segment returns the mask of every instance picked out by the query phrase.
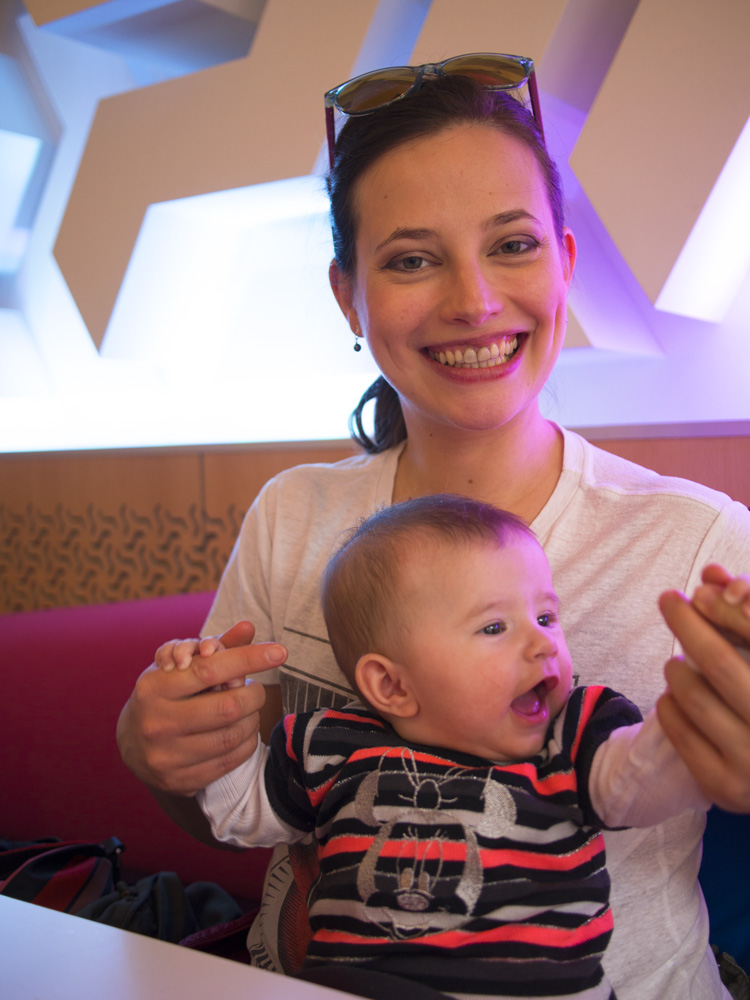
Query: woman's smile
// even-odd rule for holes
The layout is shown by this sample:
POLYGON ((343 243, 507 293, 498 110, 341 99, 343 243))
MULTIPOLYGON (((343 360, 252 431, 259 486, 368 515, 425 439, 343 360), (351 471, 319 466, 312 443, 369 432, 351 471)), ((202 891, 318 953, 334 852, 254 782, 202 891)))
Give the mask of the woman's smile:
POLYGON ((446 365, 453 368, 474 369, 485 369, 501 366, 511 359, 517 352, 519 345, 519 335, 511 335, 506 337, 490 339, 489 344, 476 344, 460 346, 444 347, 437 349, 427 349, 429 356, 442 365, 446 365))

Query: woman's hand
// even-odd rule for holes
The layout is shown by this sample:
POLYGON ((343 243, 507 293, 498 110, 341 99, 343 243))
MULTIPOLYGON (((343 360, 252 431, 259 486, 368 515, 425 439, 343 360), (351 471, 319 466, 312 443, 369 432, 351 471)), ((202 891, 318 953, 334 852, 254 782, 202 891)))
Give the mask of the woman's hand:
POLYGON ((750 644, 750 577, 730 577, 722 567, 711 565, 702 574, 703 583, 698 587, 692 601, 676 591, 668 591, 660 597, 660 607, 667 623, 683 646, 685 658, 675 657, 666 664, 667 691, 657 702, 658 716, 667 735, 690 769, 705 795, 725 810, 750 813, 750 664, 733 644, 750 644))
POLYGON ((251 645, 255 628, 248 622, 240 622, 220 637, 225 649, 208 656, 194 656, 188 669, 169 672, 153 664, 139 677, 132 695, 122 710, 117 727, 117 741, 124 762, 140 780, 155 790, 173 795, 191 796, 247 759, 254 751, 257 745, 261 709, 266 699, 265 689, 261 683, 241 683, 246 675, 263 671, 283 663, 287 655, 284 647, 274 643, 251 645))

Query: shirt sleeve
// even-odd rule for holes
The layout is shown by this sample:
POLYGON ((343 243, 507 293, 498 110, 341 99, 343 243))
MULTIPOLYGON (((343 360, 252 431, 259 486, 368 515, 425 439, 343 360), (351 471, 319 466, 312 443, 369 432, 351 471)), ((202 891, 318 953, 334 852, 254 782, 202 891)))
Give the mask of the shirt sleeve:
POLYGON ((594 756, 589 779, 589 797, 594 810, 604 825, 609 828, 652 826, 689 809, 706 811, 712 803, 703 794, 688 769, 664 733, 653 708, 643 722, 617 729, 598 748, 594 756))
POLYGON ((549 747, 552 755, 561 754, 561 758, 575 773, 578 802, 582 812, 583 822, 594 827, 602 827, 601 819, 590 798, 590 774, 597 751, 615 730, 641 722, 642 715, 638 707, 623 695, 603 685, 573 687, 563 710, 556 718, 549 747))
POLYGON ((209 821, 213 835, 222 842, 242 847, 262 846, 269 847, 284 843, 295 843, 305 838, 307 831, 298 829, 282 820, 271 805, 266 782, 266 774, 270 757, 269 748, 259 741, 256 751, 248 760, 198 793, 197 801, 209 821))
POLYGON ((750 511, 741 503, 734 501, 722 508, 706 535, 696 554, 686 586, 686 591, 689 597, 700 582, 701 574, 706 565, 713 562, 721 564, 732 574, 750 574, 750 511))

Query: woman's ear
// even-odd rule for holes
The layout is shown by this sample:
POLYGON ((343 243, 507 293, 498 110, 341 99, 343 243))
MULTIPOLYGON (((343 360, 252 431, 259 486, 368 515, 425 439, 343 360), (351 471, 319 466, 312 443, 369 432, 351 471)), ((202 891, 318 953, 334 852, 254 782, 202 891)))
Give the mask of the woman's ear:
POLYGON ((352 279, 343 273, 334 258, 329 267, 329 281, 335 298, 351 329, 357 336, 361 336, 361 329, 357 312, 354 302, 353 284, 352 279))
POLYGON ((403 718, 410 718, 417 714, 419 707, 406 678, 404 668, 394 661, 380 654, 372 653, 361 656, 355 668, 355 680, 360 693, 373 708, 382 715, 403 718))
POLYGON ((577 256, 577 244, 573 232, 566 226, 563 231, 562 251, 563 257, 563 270, 567 286, 570 287, 574 273, 577 256))

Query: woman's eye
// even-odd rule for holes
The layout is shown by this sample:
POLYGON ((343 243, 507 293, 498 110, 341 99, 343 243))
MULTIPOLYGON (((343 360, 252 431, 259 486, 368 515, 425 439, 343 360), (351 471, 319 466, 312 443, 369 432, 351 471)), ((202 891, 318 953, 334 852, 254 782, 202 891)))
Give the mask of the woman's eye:
POLYGON ((499 255, 510 256, 518 256, 538 249, 540 245, 539 241, 532 237, 524 237, 503 242, 498 246, 496 251, 499 255))
POLYGON ((505 625, 501 622, 493 622, 482 629, 482 633, 489 635, 496 635, 501 633, 505 631, 505 625))
POLYGON ((401 257, 391 262, 389 266, 397 270, 408 271, 417 271, 423 269, 429 262, 423 257, 418 255, 408 255, 410 256, 401 257))

